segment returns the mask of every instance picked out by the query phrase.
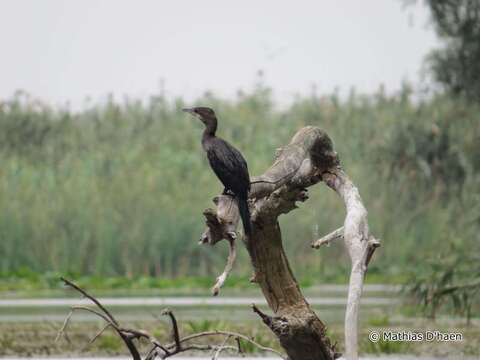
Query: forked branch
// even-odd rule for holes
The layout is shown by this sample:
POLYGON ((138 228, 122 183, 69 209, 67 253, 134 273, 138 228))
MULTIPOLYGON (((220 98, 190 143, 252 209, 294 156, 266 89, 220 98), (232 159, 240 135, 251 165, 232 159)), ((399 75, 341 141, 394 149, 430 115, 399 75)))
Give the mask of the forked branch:
POLYGON ((240 344, 240 340, 250 343, 261 351, 270 352, 282 358, 286 358, 281 353, 273 349, 260 345, 249 337, 239 333, 234 332, 217 330, 197 333, 186 336, 182 338, 180 335, 178 324, 174 313, 168 309, 164 310, 162 313, 170 318, 172 330, 172 343, 163 344, 151 334, 143 330, 122 327, 115 317, 96 298, 80 287, 71 281, 64 278, 60 278, 64 283, 81 294, 92 302, 96 306, 93 308, 82 306, 73 306, 70 311, 57 335, 57 341, 63 336, 67 337, 67 328, 75 311, 84 311, 92 314, 104 320, 105 324, 100 331, 95 334, 89 342, 89 345, 96 341, 108 328, 112 328, 122 340, 128 349, 133 360, 142 360, 142 356, 138 347, 138 343, 134 340, 144 339, 150 344, 150 348, 143 358, 146 360, 152 360, 156 358, 165 359, 180 353, 196 350, 197 351, 211 351, 214 358, 217 359, 223 351, 228 350, 241 354, 243 352, 240 344), (193 339, 221 337, 224 338, 220 344, 198 344, 192 343, 193 339))
POLYGON ((351 270, 346 310, 345 319, 345 356, 347 360, 358 360, 358 320, 360 304, 364 280, 367 271, 368 265, 375 250, 380 246, 380 242, 371 235, 370 236, 367 217, 367 211, 364 205, 357 188, 342 169, 338 166, 324 173, 322 178, 324 182, 338 194, 342 199, 345 205, 347 213, 345 219, 344 226, 338 229, 313 243, 311 247, 318 248, 323 244, 339 239, 343 238, 351 260, 351 270))

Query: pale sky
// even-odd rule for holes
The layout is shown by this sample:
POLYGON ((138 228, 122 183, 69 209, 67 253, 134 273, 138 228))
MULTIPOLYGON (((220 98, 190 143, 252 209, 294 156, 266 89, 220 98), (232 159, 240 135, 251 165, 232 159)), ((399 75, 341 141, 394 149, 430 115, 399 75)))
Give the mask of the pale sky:
POLYGON ((418 83, 423 56, 438 42, 428 22, 428 10, 420 4, 404 9, 402 0, 298 0, 294 1, 258 0, 227 1, 223 0, 135 0, 0 0, 0 99, 11 96, 15 90, 22 89, 53 104, 71 103, 74 108, 82 107, 87 96, 99 101, 112 91, 119 100, 123 95, 144 98, 159 91, 162 78, 168 96, 180 95, 190 100, 209 89, 222 96, 233 96, 239 88, 250 89, 255 81, 257 70, 263 69, 266 83, 273 88, 276 99, 280 102, 290 100, 295 93, 308 93, 314 84, 320 93, 330 93, 337 87, 347 92, 352 85, 362 92, 374 92, 382 82, 390 93, 399 89, 404 78, 418 83))

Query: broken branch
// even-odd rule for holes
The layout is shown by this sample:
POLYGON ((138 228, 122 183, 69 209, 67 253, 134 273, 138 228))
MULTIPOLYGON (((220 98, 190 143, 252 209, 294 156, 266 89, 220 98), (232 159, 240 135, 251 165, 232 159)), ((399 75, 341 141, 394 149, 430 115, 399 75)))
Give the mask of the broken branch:
POLYGON ((149 342, 151 346, 145 357, 146 360, 153 360, 157 355, 164 359, 180 353, 193 350, 215 351, 214 358, 217 359, 224 350, 237 350, 240 354, 241 350, 239 343, 239 339, 249 342, 260 350, 273 353, 283 358, 286 358, 281 353, 273 349, 263 346, 246 336, 235 332, 223 331, 218 330, 198 333, 181 338, 176 318, 171 310, 165 309, 162 313, 170 318, 172 330, 173 343, 163 345, 153 336, 146 331, 121 327, 110 312, 93 296, 89 294, 71 281, 61 278, 66 285, 81 293, 85 297, 92 301, 93 304, 97 306, 98 310, 83 306, 73 306, 64 321, 56 337, 66 336, 66 329, 75 311, 86 311, 104 320, 106 324, 102 329, 95 334, 93 338, 89 341, 88 346, 94 342, 111 326, 123 341, 129 350, 131 355, 134 360, 141 360, 141 356, 139 351, 133 340, 143 338, 149 342), (189 341, 204 337, 211 337, 213 336, 224 336, 225 338, 222 344, 218 345, 204 344, 190 344, 189 341), (236 346, 227 344, 232 339, 236 341, 236 346))
POLYGON ((340 228, 313 242, 311 246, 313 248, 318 249, 323 245, 328 245, 333 241, 343 239, 344 230, 344 226, 340 227, 340 228))
POLYGON ((232 270, 236 257, 236 253, 235 242, 233 239, 229 239, 229 254, 227 259, 227 263, 223 272, 218 278, 217 276, 216 282, 212 289, 212 293, 214 297, 218 295, 221 288, 225 282, 228 276, 232 270))

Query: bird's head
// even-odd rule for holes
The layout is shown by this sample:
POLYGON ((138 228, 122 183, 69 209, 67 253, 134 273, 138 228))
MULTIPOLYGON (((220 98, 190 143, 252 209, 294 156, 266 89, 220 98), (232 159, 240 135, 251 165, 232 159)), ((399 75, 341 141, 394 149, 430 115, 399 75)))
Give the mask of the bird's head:
POLYGON ((186 108, 182 110, 189 113, 201 121, 206 125, 208 126, 210 124, 216 123, 217 119, 215 113, 211 108, 205 107, 196 107, 192 108, 186 108))

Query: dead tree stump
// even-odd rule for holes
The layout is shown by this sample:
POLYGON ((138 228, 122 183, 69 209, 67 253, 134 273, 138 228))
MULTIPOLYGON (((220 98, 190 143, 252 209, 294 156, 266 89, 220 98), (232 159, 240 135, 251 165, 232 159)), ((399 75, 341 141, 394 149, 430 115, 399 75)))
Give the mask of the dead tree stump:
MULTIPOLYGON (((282 240, 278 217, 296 208, 296 202, 303 202, 308 199, 307 188, 323 181, 331 188, 336 191, 345 202, 347 213, 344 226, 312 244, 314 248, 338 238, 343 238, 352 261, 352 265, 345 325, 346 347, 346 356, 348 360, 357 358, 357 323, 359 304, 364 278, 368 263, 379 242, 369 235, 366 211, 356 188, 341 168, 331 140, 320 128, 308 126, 301 129, 296 133, 288 145, 278 150, 273 165, 262 175, 251 179, 252 185, 249 200, 253 230, 250 237, 244 237, 243 241, 248 251, 254 271, 253 281, 259 285, 273 314, 272 316, 263 313, 253 305, 254 310, 277 337, 291 360, 330 360, 336 357, 336 351, 330 340, 326 335, 326 326, 317 316, 304 297, 292 272, 282 244, 282 240)), ((238 210, 232 198, 227 195, 219 195, 214 200, 217 209, 207 209, 204 213, 207 220, 207 228, 200 239, 202 243, 214 244, 223 239, 230 241, 230 252, 225 271, 218 278, 212 292, 217 295, 232 268, 235 257, 236 228, 239 220, 238 210)))

